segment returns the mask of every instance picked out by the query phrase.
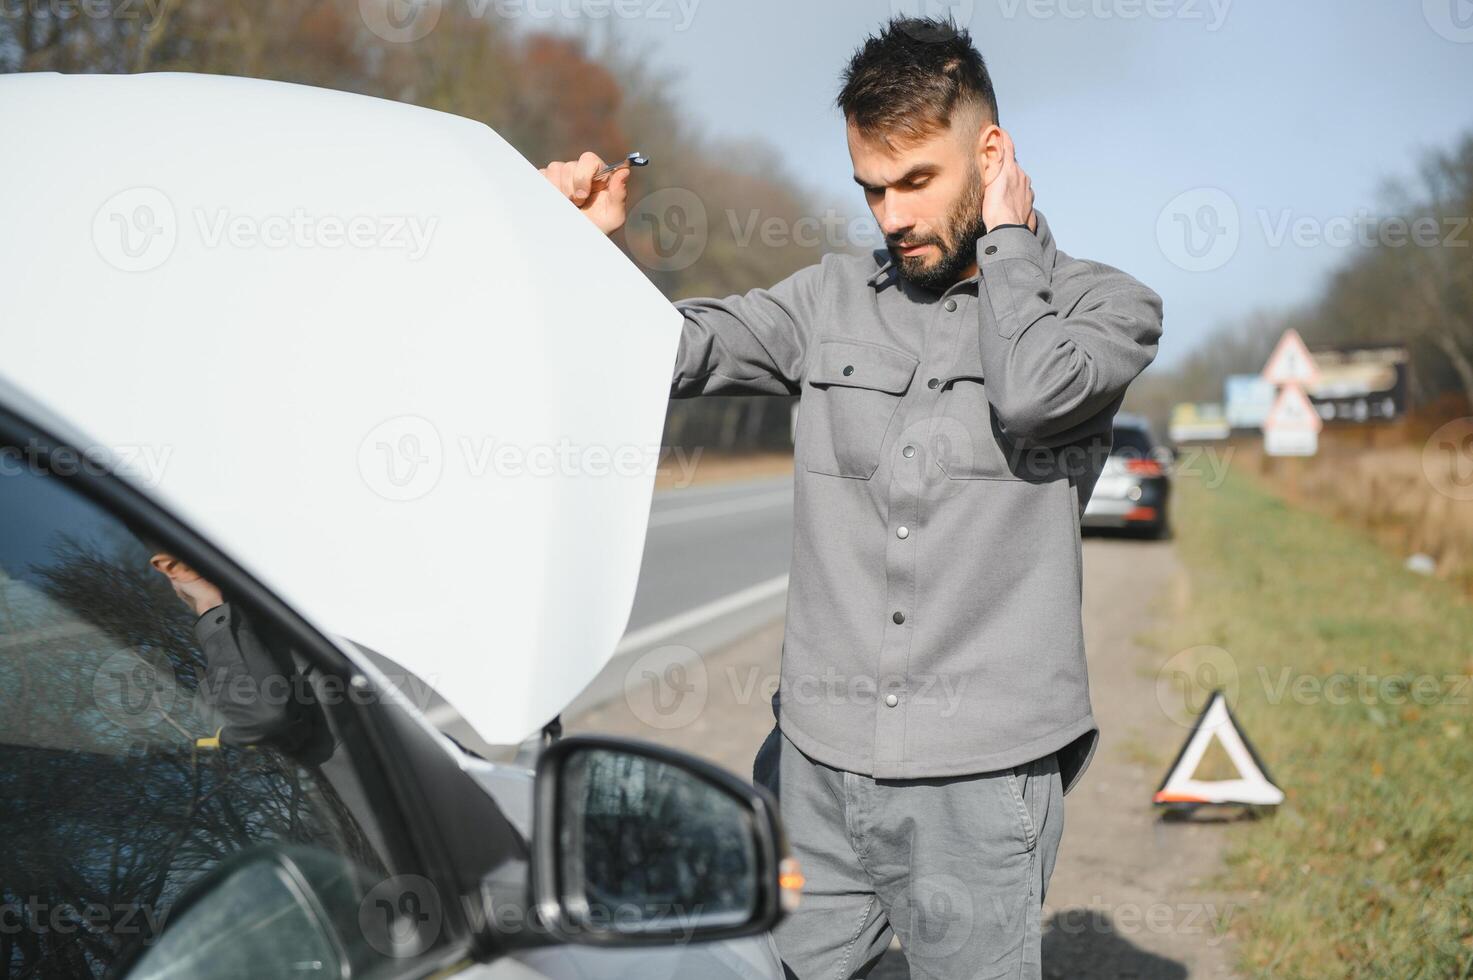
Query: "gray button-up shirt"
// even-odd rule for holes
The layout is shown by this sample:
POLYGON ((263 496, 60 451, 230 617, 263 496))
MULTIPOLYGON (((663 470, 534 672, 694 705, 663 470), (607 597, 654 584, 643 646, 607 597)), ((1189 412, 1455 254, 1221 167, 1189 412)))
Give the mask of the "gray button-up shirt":
POLYGON ((1036 235, 1020 227, 1001 227, 977 241, 980 273, 938 294, 902 280, 883 249, 868 257, 832 254, 767 290, 677 303, 686 319, 671 387, 672 394, 800 394, 795 444, 795 527, 779 694, 781 729, 803 752, 826 765, 882 778, 952 776, 1012 767, 1058 750, 1066 787, 1072 787, 1092 754, 1099 734, 1090 707, 1082 627, 1080 518, 1109 450, 1112 420, 1128 384, 1153 360, 1161 331, 1161 300, 1154 292, 1118 270, 1059 252, 1041 214, 1036 235))

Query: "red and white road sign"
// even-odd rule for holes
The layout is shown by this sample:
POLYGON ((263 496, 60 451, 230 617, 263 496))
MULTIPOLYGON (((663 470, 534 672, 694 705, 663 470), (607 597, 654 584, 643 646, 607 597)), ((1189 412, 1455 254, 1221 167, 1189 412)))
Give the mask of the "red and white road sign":
POLYGON ((1320 374, 1317 364, 1297 331, 1288 328, 1277 344, 1262 373, 1264 380, 1276 385, 1297 385, 1303 388, 1312 388, 1320 382, 1320 374))
POLYGON ((1317 450, 1318 435, 1323 427, 1323 421, 1302 388, 1291 382, 1283 386, 1263 423, 1265 451, 1273 456, 1294 455, 1304 456, 1314 455, 1317 450))

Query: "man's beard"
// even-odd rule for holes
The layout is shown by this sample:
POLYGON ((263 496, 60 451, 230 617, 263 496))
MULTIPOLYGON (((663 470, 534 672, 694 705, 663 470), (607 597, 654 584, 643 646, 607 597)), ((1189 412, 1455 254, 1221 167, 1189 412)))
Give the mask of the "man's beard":
POLYGON ((886 240, 887 247, 902 276, 917 286, 941 293, 961 279, 963 274, 976 260, 976 242, 986 232, 982 217, 983 188, 980 171, 974 166, 963 195, 947 217, 941 235, 911 237, 898 241, 886 240), (932 265, 927 265, 923 256, 902 256, 899 251, 899 245, 913 246, 922 244, 935 245, 941 252, 940 258, 932 265))

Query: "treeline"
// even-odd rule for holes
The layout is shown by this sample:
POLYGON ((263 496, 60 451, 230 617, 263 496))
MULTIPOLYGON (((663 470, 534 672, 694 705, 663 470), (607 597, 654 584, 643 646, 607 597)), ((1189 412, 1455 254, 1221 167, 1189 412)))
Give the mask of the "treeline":
POLYGON ((1413 410, 1442 402, 1455 414, 1467 414, 1473 406, 1473 185, 1473 133, 1467 133, 1450 148, 1427 152, 1414 174, 1393 183, 1386 192, 1387 206, 1316 299, 1298 309, 1261 313, 1219 327, 1173 370, 1145 374, 1131 391, 1126 407, 1151 418, 1163 430, 1172 405, 1179 402, 1220 402, 1225 378, 1231 374, 1259 372, 1284 329, 1296 328, 1310 347, 1383 343, 1404 343, 1410 354, 1409 403, 1413 410))
MULTIPOLYGON (((491 126, 537 166, 591 149, 610 160, 637 149, 655 161, 636 175, 630 203, 666 189, 658 204, 636 214, 617 242, 669 298, 725 295, 772 284, 821 257, 825 243, 790 230, 824 213, 767 146, 713 140, 675 99, 676 80, 654 73, 618 40, 539 32, 514 19, 497 18, 493 4, 445 0, 433 29, 411 42, 371 30, 358 0, 156 0, 145 3, 114 1, 100 5, 20 3, 0 13, 0 71, 100 72, 190 71, 296 82, 398 100, 477 119, 491 126), (784 232, 776 236, 753 233, 763 221, 784 232)), ((788 445, 787 400, 710 398, 672 403, 666 438, 689 448, 734 450, 788 445)))

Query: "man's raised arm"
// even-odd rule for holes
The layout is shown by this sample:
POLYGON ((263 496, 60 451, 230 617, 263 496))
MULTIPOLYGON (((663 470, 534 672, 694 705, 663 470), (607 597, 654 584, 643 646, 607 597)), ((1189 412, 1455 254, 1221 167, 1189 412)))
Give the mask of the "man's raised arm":
POLYGON ((1071 440, 1075 429, 1119 402, 1128 386, 1154 359, 1162 329, 1162 302, 1157 294, 1125 273, 1096 263, 1077 263, 1081 268, 1071 274, 1088 277, 1082 297, 1068 311, 1057 308, 1054 270, 1044 269, 1043 251, 1037 237, 1025 227, 999 228, 979 240, 978 256, 984 290, 980 321, 980 347, 989 401, 1007 435, 1040 445, 1071 440))
POLYGON ((1010 437, 1040 445, 1064 444, 1080 435, 1081 425, 1088 430, 1109 429, 1098 417, 1116 411, 1128 386, 1155 358, 1162 329, 1162 298, 1124 272, 1096 263, 1070 260, 1067 267, 1051 267, 1039 237, 1030 178, 1018 165, 1012 138, 998 129, 1001 160, 984 192, 983 214, 988 231, 976 244, 981 287, 979 342, 988 399, 999 424, 1010 437))

